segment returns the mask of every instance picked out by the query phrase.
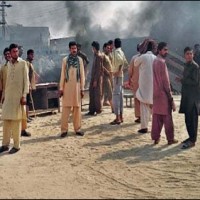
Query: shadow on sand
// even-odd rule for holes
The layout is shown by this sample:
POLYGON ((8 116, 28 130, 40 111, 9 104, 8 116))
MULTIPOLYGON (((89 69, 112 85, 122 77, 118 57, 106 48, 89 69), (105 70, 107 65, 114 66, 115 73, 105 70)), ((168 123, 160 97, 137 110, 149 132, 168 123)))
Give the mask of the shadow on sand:
POLYGON ((166 144, 167 145, 157 146, 159 145, 155 146, 154 144, 147 144, 139 147, 134 147, 130 149, 122 150, 114 151, 116 152, 107 153, 101 156, 98 160, 101 161, 112 160, 116 160, 125 159, 127 164, 136 164, 141 162, 145 162, 156 161, 163 159, 163 158, 172 156, 176 154, 176 155, 184 151, 181 148, 181 144, 170 147, 166 144))

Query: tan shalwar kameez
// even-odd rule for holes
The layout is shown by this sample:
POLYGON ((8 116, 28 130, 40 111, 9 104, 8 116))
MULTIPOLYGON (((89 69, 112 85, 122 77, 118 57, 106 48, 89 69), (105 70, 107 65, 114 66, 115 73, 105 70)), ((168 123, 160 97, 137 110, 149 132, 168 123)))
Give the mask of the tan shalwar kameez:
POLYGON ((113 88, 112 77, 111 70, 112 72, 112 65, 109 55, 106 55, 104 52, 103 57, 103 65, 104 69, 103 72, 104 70, 103 77, 103 90, 104 100, 107 99, 110 101, 112 100, 112 92, 113 88))
POLYGON ((67 57, 63 58, 62 66, 60 82, 60 90, 63 91, 62 106, 61 127, 61 133, 67 132, 68 130, 68 122, 71 111, 72 111, 73 115, 73 123, 75 132, 79 131, 81 127, 81 90, 84 90, 85 81, 84 68, 83 62, 82 58, 78 57, 79 58, 80 68, 80 80, 77 81, 77 69, 73 67, 70 67, 69 72, 69 79, 67 82, 66 79, 66 78, 67 57))
MULTIPOLYGON (((30 98, 32 98, 29 96, 32 95, 32 91, 36 89, 35 75, 35 71, 32 63, 27 60, 26 59, 28 72, 29 78, 29 94, 27 94, 27 99, 26 97, 27 103, 26 101, 28 108, 30 104, 30 102, 27 102, 31 100, 30 98), (31 91, 31 94, 30 93, 31 91)), ((22 130, 23 130, 27 129, 27 118, 26 118, 22 120, 22 130)))
POLYGON ((9 146, 10 143, 11 133, 14 141, 14 148, 19 149, 20 145, 21 123, 23 118, 26 118, 26 115, 24 106, 20 104, 20 101, 22 97, 26 97, 27 94, 29 90, 29 81, 28 74, 27 65, 26 61, 18 59, 14 64, 8 61, 7 76, 5 87, 5 96, 4 101, 2 107, 3 130, 3 137, 2 146, 9 146))
POLYGON ((139 86, 139 67, 134 65, 134 60, 140 55, 138 54, 134 56, 133 56, 130 63, 129 68, 129 77, 130 85, 134 95, 134 103, 135 117, 138 118, 140 117, 140 102, 136 97, 136 92, 139 86))

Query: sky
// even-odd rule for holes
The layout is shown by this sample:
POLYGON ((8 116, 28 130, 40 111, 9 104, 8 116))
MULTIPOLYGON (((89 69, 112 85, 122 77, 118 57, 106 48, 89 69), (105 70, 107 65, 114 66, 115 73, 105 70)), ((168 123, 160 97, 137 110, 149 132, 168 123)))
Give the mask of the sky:
MULTIPOLYGON (((13 6, 6 9, 6 21, 8 25, 20 24, 24 26, 42 26, 49 27, 50 31, 51 38, 56 38, 74 36, 74 32, 69 29, 69 25, 67 17, 67 10, 65 6, 63 1, 7 1, 7 4, 11 4, 13 6)), ((99 25, 103 28, 109 26, 113 19, 115 19, 118 13, 124 13, 120 11, 124 11, 126 13, 131 12, 133 9, 136 13, 138 9, 141 2, 137 1, 112 1, 108 2, 104 1, 106 2, 101 3, 102 7, 96 8, 93 12, 92 23, 95 25, 99 25)), ((79 6, 87 6, 92 8, 96 2, 94 1, 78 1, 79 6)), ((123 22, 123 27, 125 27, 128 22, 127 18, 123 22)), ((117 17, 123 18, 128 17, 121 14, 117 17)))

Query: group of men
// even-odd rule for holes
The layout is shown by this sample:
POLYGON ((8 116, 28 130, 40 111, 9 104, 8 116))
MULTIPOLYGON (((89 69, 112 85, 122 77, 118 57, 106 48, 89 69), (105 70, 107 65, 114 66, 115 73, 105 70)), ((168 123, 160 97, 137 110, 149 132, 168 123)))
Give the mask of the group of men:
MULTIPOLYGON (((97 41, 93 41, 91 45, 94 56, 93 61, 91 72, 91 77, 89 89, 89 111, 86 115, 94 116, 99 114, 102 112, 103 100, 104 98, 104 102, 108 101, 111 108, 112 113, 115 113, 116 117, 111 123, 111 125, 119 124, 123 122, 123 71, 128 68, 128 63, 124 54, 121 48, 121 39, 117 37, 114 41, 110 41, 104 44, 103 48, 103 52, 100 51, 100 45, 97 41), (115 48, 113 51, 113 45, 114 44, 115 48)), ((70 54, 63 59, 62 66, 60 81, 60 97, 62 97, 62 105, 61 128, 61 137, 66 137, 68 133, 68 124, 69 116, 72 111, 73 114, 73 122, 75 133, 79 136, 83 136, 84 134, 81 130, 81 99, 84 95, 85 75, 84 65, 83 60, 78 52, 79 45, 74 41, 69 43, 69 48, 70 54)))
MULTIPOLYGON (((148 133, 148 124, 152 116, 152 122, 151 137, 155 144, 160 143, 160 136, 162 128, 164 125, 167 140, 169 145, 174 144, 179 142, 174 137, 174 127, 172 115, 172 111, 176 111, 176 106, 172 94, 168 71, 165 59, 168 53, 167 43, 161 42, 157 45, 154 40, 146 39, 141 43, 137 45, 138 54, 132 57, 129 69, 129 83, 134 93, 135 111, 136 122, 141 124, 141 129, 137 132, 142 133, 148 133)), ((194 146, 197 139, 198 125, 198 116, 200 112, 200 69, 198 64, 194 60, 194 54, 192 48, 186 47, 184 50, 184 55, 186 62, 184 68, 183 77, 176 77, 176 81, 182 83, 182 90, 181 103, 179 112, 185 114, 185 121, 187 130, 189 137, 181 143, 183 143, 182 148, 184 149, 189 148, 194 146)))
POLYGON ((28 137, 32 135, 26 131, 27 126, 27 122, 32 119, 28 116, 29 107, 31 103, 31 92, 36 89, 35 84, 35 73, 34 68, 32 62, 34 58, 34 50, 30 49, 27 52, 27 59, 23 60, 21 57, 23 51, 22 47, 15 44, 10 44, 9 48, 5 48, 3 54, 4 52, 5 64, 1 67, 0 74, 0 97, 2 105, 3 132, 3 136, 2 145, 0 148, 0 153, 7 151, 11 154, 18 152, 20 149, 20 135, 28 137), (9 150, 10 140, 12 136, 14 143, 13 149, 9 150))
POLYGON ((112 113, 116 114, 116 118, 109 124, 114 125, 123 123, 123 83, 124 73, 128 68, 128 63, 124 53, 121 48, 122 43, 120 38, 116 38, 113 43, 112 39, 103 45, 103 52, 100 51, 100 46, 97 41, 93 41, 92 45, 94 56, 89 91, 89 111, 86 115, 92 115, 92 116, 100 114, 102 111, 102 105, 110 105, 112 113))
MULTIPOLYGON (((86 115, 92 116, 101 114, 102 110, 102 106, 107 104, 111 106, 111 110, 116 116, 110 125, 118 125, 124 122, 123 113, 123 85, 124 71, 128 70, 129 74, 129 84, 131 87, 134 95, 136 123, 141 123, 141 128, 138 133, 147 133, 149 121, 152 115, 152 122, 151 137, 155 144, 159 144, 162 127, 164 126, 168 145, 174 144, 178 142, 174 137, 174 127, 172 115, 172 111, 176 111, 176 106, 173 99, 166 62, 165 59, 168 53, 168 48, 167 43, 161 42, 157 45, 156 41, 149 39, 145 39, 142 43, 137 45, 138 54, 132 58, 129 64, 121 48, 122 43, 120 38, 116 38, 114 42, 111 40, 103 45, 103 52, 100 51, 100 45, 97 41, 93 41, 91 45, 94 56, 93 61, 89 91, 89 111, 86 115)), ((31 101, 31 91, 36 89, 35 84, 35 73, 32 63, 34 56, 34 51, 31 49, 27 51, 27 59, 26 61, 19 57, 20 47, 16 44, 12 44, 4 50, 4 56, 6 61, 5 65, 1 67, 0 76, 0 87, 2 108, 3 130, 3 140, 0 149, 0 153, 7 151, 11 154, 18 152, 20 148, 20 136, 30 136, 30 133, 26 132, 28 115, 28 108, 31 101), (13 147, 9 152, 10 138, 13 137, 14 143, 13 147)), ((73 113, 73 123, 75 132, 77 136, 82 136, 85 134, 81 130, 81 123, 82 119, 81 110, 81 100, 84 96, 84 92, 86 71, 86 66, 89 62, 86 56, 80 52, 80 46, 74 41, 70 41, 69 46, 70 54, 63 59, 62 63, 59 87, 59 95, 62 99, 61 130, 61 137, 66 137, 68 134, 68 123, 71 112, 73 113)), ((189 136, 183 143, 182 148, 185 149, 194 146, 197 139, 198 119, 200 112, 200 67, 194 60, 194 55, 193 50, 189 47, 184 48, 184 54, 186 62, 184 68, 183 77, 177 77, 176 80, 182 83, 182 93, 180 109, 179 113, 185 113, 185 120, 186 126, 189 136)))

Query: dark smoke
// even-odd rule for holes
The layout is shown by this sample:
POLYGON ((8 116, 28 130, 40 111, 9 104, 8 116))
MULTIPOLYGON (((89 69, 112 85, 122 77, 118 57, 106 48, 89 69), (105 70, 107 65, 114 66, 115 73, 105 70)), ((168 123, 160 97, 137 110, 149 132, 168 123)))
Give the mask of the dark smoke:
POLYGON ((82 49, 84 49, 87 54, 91 54, 91 44, 93 40, 96 40, 103 44, 104 41, 108 41, 108 38, 106 36, 106 31, 104 31, 98 24, 98 20, 95 24, 94 21, 94 15, 100 11, 105 5, 109 7, 109 2, 104 2, 98 1, 94 2, 90 1, 88 2, 74 1, 66 1, 65 6, 66 4, 67 14, 67 19, 69 23, 69 27, 70 31, 74 31, 75 39, 77 42, 82 44, 82 49))
POLYGON ((141 2, 139 12, 135 8, 130 12, 126 13, 125 11, 118 11, 120 16, 126 16, 123 18, 117 18, 118 24, 122 24, 124 19, 128 20, 127 30, 127 34, 124 34, 124 37, 144 36, 150 36, 155 39, 159 41, 163 41, 167 42, 172 50, 176 51, 180 54, 182 54, 183 48, 188 45, 192 47, 196 43, 200 43, 200 31, 199 20, 200 16, 199 12, 200 6, 200 2, 190 1, 150 1, 146 2, 141 2))
POLYGON ((155 9, 161 6, 162 2, 152 2, 148 3, 146 2, 142 2, 140 5, 140 9, 137 13, 136 10, 134 10, 130 13, 128 14, 130 15, 129 18, 130 23, 128 25, 128 29, 129 31, 127 36, 125 37, 130 37, 142 35, 149 35, 147 34, 154 24, 158 22, 159 20, 160 9, 155 9))
POLYGON ((128 11, 123 8, 116 10, 116 15, 109 28, 110 30, 115 29, 118 34, 123 38, 128 38, 142 36, 148 37, 149 36, 159 41, 163 41, 167 42, 172 50, 182 54, 183 50, 185 46, 189 46, 193 47, 194 43, 200 43, 200 29, 199 22, 200 16, 199 12, 200 8, 200 2, 196 1, 144 1, 146 2, 141 2, 138 10, 134 8, 128 11), (128 22, 126 26, 122 32, 124 22, 128 22))
POLYGON ((179 1, 176 1, 172 2, 162 2, 162 4, 156 9, 159 9, 160 14, 160 18, 159 22, 152 27, 150 34, 160 40, 163 40, 169 43, 171 47, 172 48, 178 52, 182 54, 183 50, 184 47, 189 45, 189 46, 193 47, 194 44, 200 42, 200 37, 199 39, 200 33, 199 19, 200 15, 199 12, 200 6, 200 2, 194 2, 182 1, 184 2, 179 1))
POLYGON ((159 41, 164 41, 168 43, 171 50, 175 51, 182 55, 183 49, 186 46, 192 46, 196 43, 200 43, 200 29, 199 22, 200 16, 199 12, 200 8, 200 2, 190 1, 145 1, 140 3, 138 8, 132 7, 125 0, 123 6, 115 10, 111 21, 109 15, 109 6, 112 6, 111 2, 101 1, 92 2, 94 1, 65 1, 49 2, 45 1, 37 2, 33 2, 11 1, 13 8, 7 9, 7 16, 6 18, 9 25, 12 22, 22 24, 25 26, 49 26, 51 33, 54 32, 54 35, 64 35, 64 37, 75 36, 76 41, 82 44, 82 49, 88 56, 92 57, 91 44, 94 39, 100 42, 102 48, 103 43, 109 40, 120 36, 123 39, 128 38, 131 40, 127 40, 122 43, 123 50, 128 51, 127 57, 131 57, 135 53, 136 45, 130 38, 137 37, 146 37, 150 36, 159 41), (102 14, 105 8, 110 22, 108 27, 103 28, 99 25, 101 21, 102 14), (99 16, 99 21, 96 16, 99 16))

